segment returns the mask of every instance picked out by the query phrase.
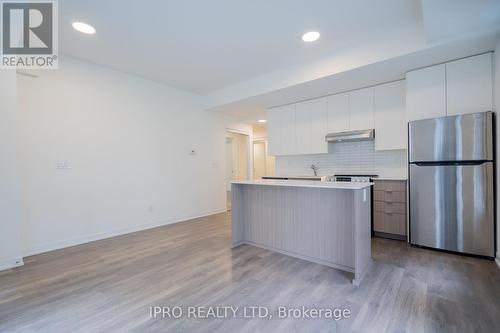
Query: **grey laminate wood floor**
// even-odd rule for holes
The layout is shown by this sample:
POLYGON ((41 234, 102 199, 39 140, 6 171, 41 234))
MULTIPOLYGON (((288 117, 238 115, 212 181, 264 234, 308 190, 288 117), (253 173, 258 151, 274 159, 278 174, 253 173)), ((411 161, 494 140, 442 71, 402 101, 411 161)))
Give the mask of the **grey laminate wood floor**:
POLYGON ((0 274, 0 332, 168 332, 172 331, 229 332, 279 332, 283 331, 312 332, 500 332, 500 271, 493 262, 409 247, 403 242, 379 239, 373 239, 374 265, 360 287, 354 287, 350 282, 351 276, 341 271, 249 246, 230 249, 230 216, 226 213, 136 233, 26 258, 26 266, 0 274), (227 306, 262 305, 273 311, 279 306, 334 307, 351 309, 351 318, 336 322, 331 319, 247 319, 150 319, 149 306, 227 306))

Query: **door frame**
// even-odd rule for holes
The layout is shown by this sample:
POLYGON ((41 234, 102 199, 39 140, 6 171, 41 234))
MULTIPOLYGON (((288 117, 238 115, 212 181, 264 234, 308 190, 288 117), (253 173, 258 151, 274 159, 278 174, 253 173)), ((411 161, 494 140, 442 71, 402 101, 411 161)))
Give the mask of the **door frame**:
MULTIPOLYGON (((226 132, 243 135, 246 137, 245 142, 246 140, 247 155, 246 153, 247 165, 247 179, 252 180, 253 178, 253 140, 251 132, 230 128, 226 128, 226 132)), ((225 144, 224 147, 226 147, 225 144)))

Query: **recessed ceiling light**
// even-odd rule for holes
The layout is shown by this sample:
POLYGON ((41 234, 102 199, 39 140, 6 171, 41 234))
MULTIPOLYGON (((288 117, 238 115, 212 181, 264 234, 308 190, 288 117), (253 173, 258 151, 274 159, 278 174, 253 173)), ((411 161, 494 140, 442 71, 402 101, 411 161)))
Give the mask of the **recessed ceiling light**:
POLYGON ((261 123, 265 123, 268 121, 265 119, 259 119, 258 122, 261 123))
POLYGON ((302 40, 305 42, 311 42, 315 41, 320 38, 320 33, 316 31, 306 32, 302 37, 302 40))
POLYGON ((87 34, 93 34, 96 32, 95 28, 88 24, 81 22, 74 22, 72 25, 74 29, 75 29, 80 32, 87 34))

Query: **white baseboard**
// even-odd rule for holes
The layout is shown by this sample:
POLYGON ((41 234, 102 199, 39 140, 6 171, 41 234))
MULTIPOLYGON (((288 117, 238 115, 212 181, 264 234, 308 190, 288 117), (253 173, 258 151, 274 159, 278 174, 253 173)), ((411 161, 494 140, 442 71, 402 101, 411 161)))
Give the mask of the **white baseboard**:
POLYGON ((23 259, 21 258, 12 258, 14 259, 1 260, 0 263, 0 271, 22 266, 24 265, 23 259))
POLYGON ((79 237, 32 247, 24 249, 23 253, 24 257, 30 256, 43 253, 91 242, 105 239, 130 233, 154 228, 176 223, 184 222, 190 220, 216 214, 222 213, 227 211, 225 207, 217 210, 202 212, 193 216, 178 217, 176 218, 131 227, 114 230, 106 232, 79 237))

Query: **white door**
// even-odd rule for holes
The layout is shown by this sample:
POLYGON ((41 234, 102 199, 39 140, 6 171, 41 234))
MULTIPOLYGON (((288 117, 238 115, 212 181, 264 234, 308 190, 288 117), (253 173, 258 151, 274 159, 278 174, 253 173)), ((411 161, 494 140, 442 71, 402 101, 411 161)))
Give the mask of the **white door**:
POLYGON ((254 142, 254 158, 253 160, 254 166, 253 170, 254 174, 254 179, 260 179, 267 174, 266 169, 266 147, 265 142, 254 142))
POLYGON ((493 102, 492 89, 492 52, 455 61, 446 64, 446 80, 447 90, 446 94, 447 100, 447 115, 455 115, 487 111, 491 111, 493 102))
POLYGON ((349 126, 350 130, 359 130, 374 129, 374 116, 373 112, 374 108, 374 102, 373 87, 370 87, 353 91, 349 93, 349 126))
POLYGON ((409 72, 406 75, 406 104, 408 121, 440 117, 446 116, 446 76, 445 65, 443 64, 409 72))

